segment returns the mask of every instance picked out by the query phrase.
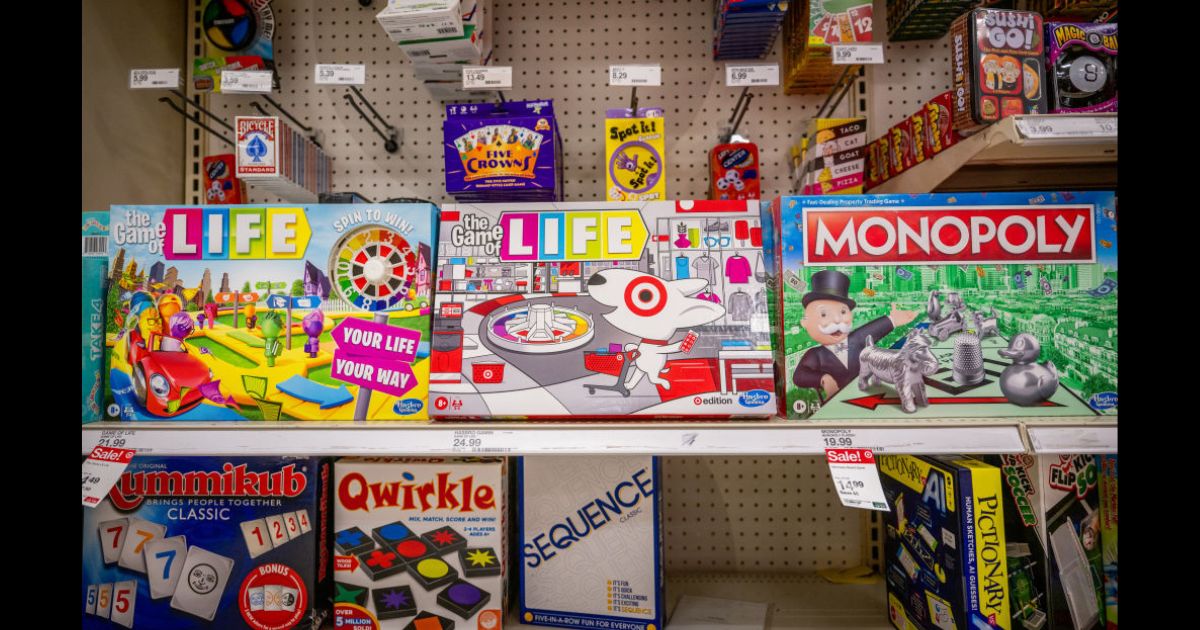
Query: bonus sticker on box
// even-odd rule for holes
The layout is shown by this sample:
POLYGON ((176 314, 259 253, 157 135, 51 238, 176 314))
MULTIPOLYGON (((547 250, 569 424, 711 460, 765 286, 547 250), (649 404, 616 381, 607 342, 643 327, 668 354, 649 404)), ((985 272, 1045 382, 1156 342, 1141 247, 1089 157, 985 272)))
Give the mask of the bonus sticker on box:
POLYGON ((429 204, 328 204, 275 206, 114 206, 111 211, 110 272, 105 330, 107 343, 108 416, 128 420, 279 420, 426 419, 428 337, 436 208, 429 204))
POLYGON ((335 573, 334 622, 337 627, 368 627, 380 630, 474 628, 497 630, 502 626, 506 588, 504 571, 506 547, 505 524, 506 468, 504 459, 342 458, 335 465, 334 525, 335 573))
POLYGON ((675 416, 759 417, 775 413, 774 372, 767 312, 766 264, 762 255, 763 233, 757 200, 524 204, 455 204, 443 206, 433 338, 430 406, 436 418, 675 416))
POLYGON ((778 319, 784 323, 783 342, 776 348, 786 387, 786 413, 791 418, 826 420, 900 418, 1116 415, 1117 403, 1117 250, 1115 197, 1109 192, 1034 192, 1015 193, 781 197, 770 208, 781 231, 778 277, 797 279, 783 284, 778 319))
POLYGON ((517 461, 518 511, 518 539, 523 548, 520 587, 520 618, 526 624, 560 627, 620 627, 632 630, 655 630, 664 627, 659 458, 648 456, 523 457, 517 461))
POLYGON ((83 628, 111 628, 111 622, 131 628, 222 628, 245 627, 267 630, 320 626, 329 609, 333 574, 329 554, 330 534, 328 513, 321 501, 328 496, 331 459, 320 458, 258 457, 237 458, 140 456, 129 465, 104 501, 84 514, 81 596, 84 600, 83 628))

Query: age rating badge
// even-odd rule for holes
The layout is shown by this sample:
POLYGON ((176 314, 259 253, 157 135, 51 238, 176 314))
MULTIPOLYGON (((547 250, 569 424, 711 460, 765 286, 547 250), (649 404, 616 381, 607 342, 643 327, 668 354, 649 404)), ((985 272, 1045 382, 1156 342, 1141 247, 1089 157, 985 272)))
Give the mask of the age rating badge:
POLYGON ((832 480, 843 506, 858 508, 889 511, 880 480, 873 452, 869 449, 851 448, 827 448, 825 452, 832 480))

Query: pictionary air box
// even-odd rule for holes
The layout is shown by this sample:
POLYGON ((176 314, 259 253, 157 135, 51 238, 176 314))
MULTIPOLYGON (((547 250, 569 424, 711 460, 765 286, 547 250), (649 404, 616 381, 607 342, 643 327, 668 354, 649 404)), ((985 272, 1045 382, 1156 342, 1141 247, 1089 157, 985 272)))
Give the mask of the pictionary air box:
POLYGON ((788 418, 825 420, 963 417, 990 418, 1117 415, 1117 260, 1116 201, 1112 192, 994 193, 792 197, 776 198, 771 209, 781 232, 778 257, 784 342, 777 345, 788 418))
POLYGON ((763 416, 775 412, 761 223, 757 200, 458 205, 443 206, 439 240, 432 350, 430 403, 434 417, 488 417, 763 416))
POLYGON ((650 456, 571 456, 567 457, 527 457, 517 460, 518 524, 517 540, 521 546, 520 619, 526 624, 571 628, 623 628, 627 630, 662 630, 664 617, 659 458, 650 456))
POLYGON ((103 364, 104 352, 105 286, 107 281, 109 213, 104 211, 82 212, 82 233, 81 238, 82 260, 81 266, 82 338, 82 374, 81 393, 82 423, 103 420, 103 364))
POLYGON ((966 133, 1011 115, 1048 113, 1047 91, 1044 86, 1044 46, 1042 17, 1034 12, 993 9, 974 9, 956 19, 950 28, 954 127, 966 133))
POLYGON ((1039 497, 1049 558, 1049 629, 1096 630, 1105 628, 1104 562, 1102 544, 1102 517, 1100 499, 1100 475, 1097 455, 1038 455, 1039 497))
POLYGON ((257 457, 157 457, 140 455, 131 462, 107 497, 93 508, 84 508, 81 598, 84 628, 249 628, 264 630, 319 627, 330 606, 332 569, 328 501, 331 461, 320 458, 257 457))
POLYGON ((968 458, 879 455, 878 464, 887 503, 885 551, 889 619, 899 630, 994 629, 1014 630, 1010 617, 1010 593, 1005 552, 1006 544, 1000 471, 993 466, 968 458))
POLYGON ((109 388, 106 403, 107 416, 127 420, 223 420, 228 419, 299 420, 426 419, 429 327, 437 208, 429 204, 331 204, 262 206, 114 206, 111 211, 110 268, 106 327, 109 388))
POLYGON ((1050 599, 1047 581, 1049 576, 1045 536, 1045 521, 1041 506, 1041 492, 1038 486, 1038 456, 1024 454, 985 455, 979 459, 1000 468, 1003 487, 1001 495, 1004 508, 1007 566, 1011 596, 1010 611, 1013 628, 1019 630, 1049 630, 1048 617, 1050 599))
POLYGON ((338 628, 381 630, 496 630, 502 627, 505 596, 506 524, 505 516, 506 476, 504 459, 405 458, 341 458, 334 466, 334 625, 338 628))

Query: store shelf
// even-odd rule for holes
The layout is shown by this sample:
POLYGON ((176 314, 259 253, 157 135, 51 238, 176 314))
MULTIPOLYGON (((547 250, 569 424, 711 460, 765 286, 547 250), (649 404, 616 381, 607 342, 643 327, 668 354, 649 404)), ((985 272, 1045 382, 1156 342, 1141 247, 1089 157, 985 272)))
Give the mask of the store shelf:
POLYGON ((1103 454, 1117 453, 1118 432, 1115 423, 1111 425, 1081 426, 1048 426, 1028 427, 1027 432, 1031 448, 1035 453, 1052 454, 1084 453, 1103 454))
POLYGON ((1116 186, 1117 140, 1115 128, 1116 114, 1082 115, 1031 115, 1010 117, 990 126, 930 159, 872 189, 871 194, 943 192, 975 190, 1065 190, 1111 188, 1116 186), (1065 136, 1046 138, 1029 138, 1021 130, 1022 126, 1059 123, 1065 118, 1114 122, 1112 135, 1065 136))
POLYGON ((550 454, 765 455, 821 455, 827 446, 867 447, 890 453, 1003 453, 1034 452, 1091 452, 1092 447, 1115 453, 1116 418, 1080 419, 1045 418, 1017 421, 982 419, 868 422, 760 421, 680 422, 549 423, 307 422, 106 422, 83 425, 82 452, 89 452, 104 430, 137 431, 131 445, 141 452, 165 455, 383 455, 478 454, 529 455, 550 454))

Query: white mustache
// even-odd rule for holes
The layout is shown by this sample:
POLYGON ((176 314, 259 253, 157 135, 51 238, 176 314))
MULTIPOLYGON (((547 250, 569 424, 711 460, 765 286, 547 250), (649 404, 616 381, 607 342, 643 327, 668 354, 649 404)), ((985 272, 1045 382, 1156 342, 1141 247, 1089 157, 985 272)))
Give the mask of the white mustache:
POLYGON ((836 332, 840 332, 847 335, 851 329, 850 323, 840 323, 836 322, 830 324, 818 327, 823 334, 832 334, 836 332))

